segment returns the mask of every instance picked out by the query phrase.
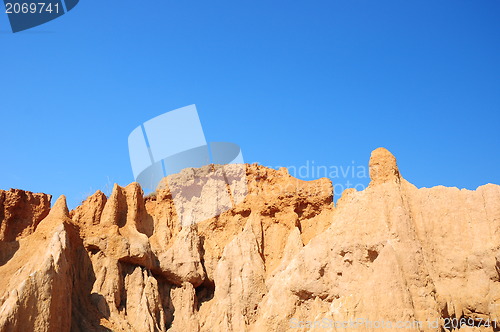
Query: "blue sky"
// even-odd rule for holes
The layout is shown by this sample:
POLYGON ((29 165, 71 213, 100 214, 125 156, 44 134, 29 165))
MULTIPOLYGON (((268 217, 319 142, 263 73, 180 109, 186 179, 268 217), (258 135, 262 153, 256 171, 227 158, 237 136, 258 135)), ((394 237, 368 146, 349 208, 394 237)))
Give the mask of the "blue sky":
MULTIPOLYGON (((71 208, 97 189, 109 192, 114 182, 125 185, 133 181, 127 146, 127 135, 141 123, 167 111, 191 104, 197 105, 207 140, 235 142, 240 145, 246 162, 275 166, 321 165, 328 167, 366 166, 372 150, 382 145, 395 154, 404 177, 419 187, 441 185, 472 189, 487 183, 500 183, 500 24, 500 0, 465 1, 461 0, 419 1, 355 0, 301 1, 82 1, 75 9, 58 19, 28 31, 12 34, 5 14, 0 15, 1 62, 0 89, 0 110, 1 118, 0 189, 18 188, 55 195, 66 194, 71 208)), ((357 177, 350 182, 367 184, 369 179, 357 177)), ((332 180, 344 184, 348 179, 341 177, 332 180)))

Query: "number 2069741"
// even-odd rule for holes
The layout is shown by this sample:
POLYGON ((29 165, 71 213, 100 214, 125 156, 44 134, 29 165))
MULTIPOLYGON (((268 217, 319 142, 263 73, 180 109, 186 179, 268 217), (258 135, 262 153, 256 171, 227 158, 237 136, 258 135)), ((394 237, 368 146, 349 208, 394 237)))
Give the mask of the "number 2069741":
POLYGON ((41 2, 39 3, 5 3, 6 9, 6 14, 32 14, 59 13, 61 9, 58 3, 45 3, 41 2))

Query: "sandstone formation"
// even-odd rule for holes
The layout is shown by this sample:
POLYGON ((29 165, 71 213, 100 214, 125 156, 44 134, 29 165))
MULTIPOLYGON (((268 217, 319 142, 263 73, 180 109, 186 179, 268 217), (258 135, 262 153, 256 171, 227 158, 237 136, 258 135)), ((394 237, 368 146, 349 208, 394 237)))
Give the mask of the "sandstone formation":
POLYGON ((5 242, 11 242, 28 235, 32 233, 40 221, 48 215, 50 208, 51 195, 43 194, 35 194, 30 192, 14 189, 7 191, 0 190, 0 241, 5 242))
POLYGON ((0 331, 309 331, 344 331, 350 329, 366 331, 403 329, 409 331, 447 331, 456 328, 478 331, 500 331, 500 185, 487 184, 474 191, 440 186, 418 189, 401 177, 394 155, 380 147, 373 152, 369 163, 371 183, 364 191, 346 190, 335 206, 332 183, 327 179, 306 182, 291 177, 285 169, 275 170, 256 165, 211 165, 197 169, 187 169, 163 179, 155 195, 145 196, 136 182, 122 188, 116 184, 109 198, 98 191, 70 213, 63 196, 50 208, 50 196, 16 190, 0 191, 0 331), (451 326, 459 321, 463 326, 451 326))

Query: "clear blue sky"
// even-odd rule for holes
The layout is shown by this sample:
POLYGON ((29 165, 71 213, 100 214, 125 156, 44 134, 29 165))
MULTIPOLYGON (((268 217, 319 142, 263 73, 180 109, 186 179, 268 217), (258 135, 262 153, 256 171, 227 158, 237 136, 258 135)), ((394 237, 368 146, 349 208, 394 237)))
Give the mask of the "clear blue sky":
MULTIPOLYGON (((240 144, 246 162, 299 167, 313 161, 316 165, 333 166, 366 165, 373 149, 383 145, 396 155, 402 174, 418 187, 441 185, 472 189, 487 183, 500 183, 500 0, 419 0, 237 1, 81 1, 77 7, 59 19, 29 31, 12 34, 5 14, 0 14, 1 63, 0 90, 1 134, 0 189, 18 188, 56 195, 67 194, 70 208, 97 189, 108 191, 113 182, 125 185, 133 181, 127 146, 127 135, 141 123, 164 112, 193 103, 197 105, 208 141, 228 141, 240 144)), ((333 180, 343 184, 347 179, 339 178, 333 180)), ((353 179, 366 184, 368 179, 353 179)))

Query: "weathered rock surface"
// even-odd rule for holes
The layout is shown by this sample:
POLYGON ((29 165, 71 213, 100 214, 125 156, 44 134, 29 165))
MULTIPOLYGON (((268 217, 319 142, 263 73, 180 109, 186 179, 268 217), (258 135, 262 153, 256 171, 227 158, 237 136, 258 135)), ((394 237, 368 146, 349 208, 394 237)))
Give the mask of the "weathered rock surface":
POLYGON ((32 233, 40 221, 48 215, 50 208, 50 204, 51 196, 44 194, 36 194, 29 192, 16 189, 12 189, 8 191, 0 190, 0 241, 7 242, 15 241, 32 233))
POLYGON ((50 196, 14 190, 0 192, 0 331, 305 331, 312 327, 328 332, 355 328, 360 331, 389 330, 388 324, 407 323, 403 329, 411 331, 446 331, 451 319, 461 319, 471 331, 500 331, 500 186, 488 184, 473 190, 439 187, 418 189, 401 177, 394 155, 380 147, 373 152, 369 163, 371 183, 363 192, 348 188, 334 207, 332 183, 326 179, 307 182, 292 178, 284 168, 278 171, 255 165, 208 166, 198 169, 187 169, 162 181, 155 196, 144 197, 141 189, 135 182, 126 187, 115 186, 109 198, 99 191, 69 213, 63 196, 48 213, 50 196), (493 327, 483 323, 489 320, 493 327))
POLYGON ((73 289, 73 279, 71 275, 71 266, 72 260, 70 220, 64 196, 57 201, 49 214, 38 226, 36 232, 19 240, 19 247, 11 259, 0 267, 0 285, 2 286, 0 298, 0 326, 3 331, 42 331, 69 330, 71 326, 71 296, 73 289))

